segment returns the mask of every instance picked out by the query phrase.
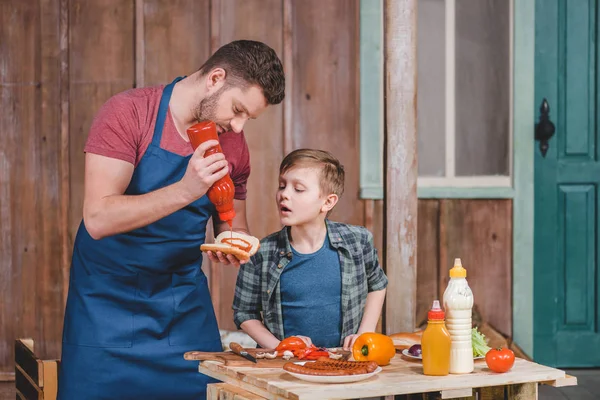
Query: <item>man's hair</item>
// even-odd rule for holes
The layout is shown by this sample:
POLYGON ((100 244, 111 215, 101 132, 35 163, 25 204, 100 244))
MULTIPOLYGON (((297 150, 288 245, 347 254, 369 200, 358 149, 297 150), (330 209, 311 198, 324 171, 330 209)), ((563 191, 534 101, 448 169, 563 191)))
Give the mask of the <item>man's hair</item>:
POLYGON ((339 198, 343 194, 344 188, 344 183, 345 175, 344 168, 337 158, 327 151, 310 149, 299 149, 291 152, 284 158, 280 165, 280 176, 295 167, 315 167, 320 169, 320 186, 322 193, 327 195, 332 194, 336 194, 339 198))
POLYGON ((282 64, 274 50, 262 42, 247 40, 238 40, 227 44, 219 48, 199 69, 202 75, 206 75, 215 68, 221 68, 226 71, 226 85, 237 84, 243 86, 256 85, 260 87, 268 104, 272 105, 281 103, 285 95, 285 78, 282 64))

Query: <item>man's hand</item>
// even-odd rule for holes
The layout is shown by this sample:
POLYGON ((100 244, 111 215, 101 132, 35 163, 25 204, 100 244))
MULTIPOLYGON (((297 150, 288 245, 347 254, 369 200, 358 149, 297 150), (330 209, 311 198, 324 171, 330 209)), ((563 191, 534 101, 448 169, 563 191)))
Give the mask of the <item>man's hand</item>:
MULTIPOLYGON (((246 215, 246 201, 234 199, 234 207, 236 215, 232 223, 233 227, 233 231, 244 233, 250 235, 248 228, 247 216, 246 215)), ((230 254, 228 255, 221 252, 216 252, 208 251, 207 254, 212 263, 221 263, 225 265, 234 265, 237 267, 248 262, 248 260, 238 260, 235 256, 230 254)), ((228 223, 220 220, 217 213, 212 216, 215 237, 224 231, 228 231, 231 229, 228 223)))
POLYGON ((219 251, 215 253, 211 251, 208 251, 207 254, 212 263, 221 263, 227 265, 231 264, 237 267, 248 262, 248 260, 238 260, 234 255, 230 254, 225 254, 219 251))
POLYGON ((205 152, 219 144, 217 140, 210 140, 201 144, 195 151, 190 159, 185 173, 180 182, 183 188, 189 195, 193 199, 198 199, 203 196, 214 183, 228 174, 228 164, 223 153, 217 153, 204 157, 205 152))

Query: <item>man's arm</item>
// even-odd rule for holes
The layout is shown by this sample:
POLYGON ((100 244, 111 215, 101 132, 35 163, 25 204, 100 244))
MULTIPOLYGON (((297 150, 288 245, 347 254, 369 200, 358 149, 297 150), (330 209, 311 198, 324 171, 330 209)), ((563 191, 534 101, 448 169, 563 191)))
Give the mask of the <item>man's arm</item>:
POLYGON ((124 195, 133 175, 134 165, 124 161, 86 152, 83 218, 87 230, 95 240, 119 233, 130 231, 154 222, 184 207, 204 195, 210 186, 228 172, 227 161, 222 153, 214 154, 204 158, 204 152, 211 147, 216 145, 218 141, 208 141, 198 147, 191 158, 184 176, 180 181, 155 191, 140 195, 124 195))
MULTIPOLYGON (((247 234, 250 234, 249 231, 246 210, 246 200, 234 200, 234 208, 236 216, 234 217, 232 229, 235 231, 240 232, 247 234)), ((228 223, 220 220, 217 212, 213 216, 213 228, 214 226, 215 237, 222 232, 231 230, 228 223)))

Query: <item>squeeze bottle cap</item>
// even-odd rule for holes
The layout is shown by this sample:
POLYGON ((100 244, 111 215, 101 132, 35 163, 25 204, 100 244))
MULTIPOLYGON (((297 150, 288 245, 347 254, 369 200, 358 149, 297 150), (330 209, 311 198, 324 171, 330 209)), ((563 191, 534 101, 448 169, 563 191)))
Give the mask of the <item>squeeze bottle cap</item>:
POLYGON ((236 214, 234 209, 232 209, 230 210, 225 212, 219 213, 219 219, 224 222, 228 222, 231 227, 231 222, 235 216, 236 214))
POLYGON ((431 320, 444 320, 445 316, 445 315, 444 311, 440 308, 440 305, 439 300, 434 300, 433 303, 431 310, 428 313, 428 319, 431 320))
POLYGON ((466 278, 467 274, 467 270, 462 267, 461 259, 459 258, 455 258, 454 265, 452 269, 450 271, 450 277, 453 278, 466 278))

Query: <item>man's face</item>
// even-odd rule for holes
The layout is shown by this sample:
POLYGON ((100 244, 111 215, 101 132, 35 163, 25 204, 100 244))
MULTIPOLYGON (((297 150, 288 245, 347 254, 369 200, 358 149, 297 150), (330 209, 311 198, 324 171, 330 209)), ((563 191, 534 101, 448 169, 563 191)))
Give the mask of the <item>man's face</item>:
POLYGON ((327 212, 326 205, 327 197, 322 195, 320 185, 320 169, 315 167, 293 167, 279 177, 279 186, 276 197, 276 201, 278 206, 281 225, 291 226, 295 226, 313 222, 322 212, 327 212))
POLYGON ((208 120, 215 122, 219 134, 229 131, 240 133, 248 119, 256 119, 268 106, 260 88, 254 85, 243 88, 237 86, 225 84, 214 91, 202 100, 195 110, 195 119, 199 121, 208 120))

